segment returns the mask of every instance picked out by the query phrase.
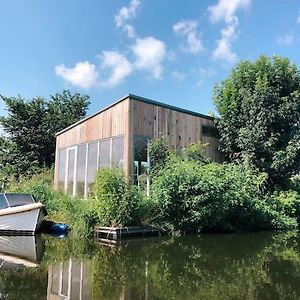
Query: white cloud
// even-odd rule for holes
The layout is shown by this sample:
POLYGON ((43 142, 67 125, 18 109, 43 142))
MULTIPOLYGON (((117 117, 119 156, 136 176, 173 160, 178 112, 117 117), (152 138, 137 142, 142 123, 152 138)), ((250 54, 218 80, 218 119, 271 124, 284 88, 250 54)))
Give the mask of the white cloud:
POLYGON ((239 8, 241 8, 245 9, 249 7, 251 0, 219 0, 217 4, 213 6, 208 6, 208 10, 210 13, 210 21, 213 23, 220 22, 218 21, 223 21, 228 22, 232 16, 234 16, 236 12, 239 8))
POLYGON ((197 71, 198 78, 197 85, 199 86, 203 85, 204 82, 217 74, 216 71, 210 68, 199 68, 197 71))
POLYGON ((127 35, 130 38, 134 38, 136 37, 136 33, 134 27, 130 25, 127 24, 123 26, 124 33, 125 31, 127 35))
POLYGON ((125 21, 126 21, 136 16, 136 11, 140 4, 140 1, 138 0, 131 0, 131 1, 128 7, 125 7, 125 6, 120 9, 118 14, 116 15, 114 19, 117 26, 118 27, 122 27, 125 21))
POLYGON ((71 68, 68 68, 63 64, 55 66, 55 71, 56 75, 61 77, 66 81, 70 83, 75 86, 78 86, 84 89, 88 89, 92 87, 97 86, 98 82, 98 77, 99 75, 94 64, 91 64, 87 61, 83 61, 85 62, 80 62, 76 63, 75 67, 71 68))
POLYGON ((101 86, 112 87, 113 87, 121 83, 123 79, 124 79, 131 74, 133 69, 132 65, 123 54, 121 54, 116 51, 103 51, 101 56, 100 57, 102 60, 102 68, 107 68, 111 70, 111 74, 107 80, 100 82, 101 86))
POLYGON ((173 30, 175 34, 180 35, 186 38, 187 46, 184 46, 183 49, 184 51, 195 54, 199 53, 199 52, 204 50, 204 49, 200 36, 197 32, 198 26, 198 22, 194 20, 182 20, 173 25, 173 30))
POLYGON ((166 56, 166 46, 164 42, 153 37, 147 37, 142 39, 138 38, 135 43, 132 47, 133 54, 135 55, 135 66, 137 69, 149 71, 155 79, 159 79, 161 76, 163 70, 162 63, 166 56))
POLYGON ((237 37, 237 33, 236 33, 238 25, 238 18, 234 16, 232 16, 230 21, 227 22, 227 27, 223 28, 221 32, 221 37, 217 42, 217 46, 213 52, 212 57, 216 60, 222 60, 230 64, 236 63, 237 59, 237 54, 232 51, 231 46, 232 41, 237 37))
POLYGON ((176 70, 172 72, 172 76, 175 80, 176 81, 180 83, 182 82, 186 79, 187 75, 187 74, 176 70))
POLYGON ((277 43, 282 46, 286 45, 290 45, 294 43, 294 38, 293 34, 289 34, 282 36, 278 36, 276 39, 277 43))
POLYGON ((237 16, 235 14, 238 9, 245 9, 249 7, 251 0, 219 0, 217 4, 213 6, 209 6, 208 10, 210 14, 210 19, 211 23, 215 23, 220 21, 224 21, 226 25, 222 30, 220 39, 218 39, 216 43, 217 45, 212 55, 213 59, 217 60, 221 60, 231 64, 235 63, 237 60, 237 55, 233 52, 231 44, 237 38, 238 34, 238 25, 239 21, 237 16))

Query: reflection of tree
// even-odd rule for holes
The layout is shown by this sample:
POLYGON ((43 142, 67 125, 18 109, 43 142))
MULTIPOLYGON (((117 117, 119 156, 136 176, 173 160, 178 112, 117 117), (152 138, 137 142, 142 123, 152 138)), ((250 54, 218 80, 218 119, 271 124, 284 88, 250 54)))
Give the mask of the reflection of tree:
POLYGON ((251 233, 247 234, 186 236, 172 239, 164 238, 124 241, 120 246, 110 247, 92 244, 86 242, 82 240, 62 240, 46 239, 46 251, 42 264, 36 269, 24 269, 17 271, 0 273, 0 289, 3 295, 7 295, 6 299, 42 299, 46 296, 48 264, 53 266, 72 260, 74 266, 78 264, 85 265, 89 270, 87 274, 90 289, 87 294, 91 295, 92 299, 119 299, 121 294, 126 299, 144 299, 147 294, 149 299, 279 299, 286 298, 293 299, 300 298, 300 242, 298 234, 288 232, 279 234, 265 233, 251 233))
POLYGON ((43 268, 34 269, 28 268, 21 268, 23 269, 1 271, 0 276, 0 283, 1 299, 14 300, 18 299, 19 300, 46 299, 47 291, 47 269, 43 268))
MULTIPOLYGON (((292 283, 284 277, 278 276, 278 282, 272 280, 276 274, 280 274, 279 269, 272 272, 271 263, 274 259, 275 253, 283 265, 287 263, 278 256, 290 247, 286 240, 287 233, 273 236, 269 234, 244 234, 240 235, 208 235, 200 237, 189 236, 169 241, 161 240, 157 243, 151 242, 138 246, 129 243, 127 247, 114 250, 103 248, 99 249, 93 275, 94 289, 95 298, 116 299, 120 293, 132 299, 145 297, 145 284, 147 280, 149 299, 228 299, 245 298, 252 299, 259 298, 269 293, 274 298, 281 298, 285 295, 300 297, 300 287, 292 283), (146 262, 148 262, 148 278, 145 277, 146 262)), ((293 272, 300 268, 300 250, 294 250, 291 263, 295 264, 292 268, 293 272)), ((297 271, 291 275, 296 283, 296 279, 299 280, 300 275, 297 271)))

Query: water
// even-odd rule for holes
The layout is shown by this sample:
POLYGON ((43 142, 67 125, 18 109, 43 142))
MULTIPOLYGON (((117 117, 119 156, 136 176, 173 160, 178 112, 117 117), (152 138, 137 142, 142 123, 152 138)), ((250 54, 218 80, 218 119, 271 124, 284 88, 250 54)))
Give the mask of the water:
POLYGON ((300 299, 300 235, 294 232, 284 233, 252 233, 246 234, 186 236, 178 238, 161 238, 124 241, 120 244, 103 245, 99 243, 90 243, 80 240, 65 239, 61 240, 46 236, 38 237, 0 237, 0 299, 46 299, 50 300, 67 299, 256 299, 300 299))

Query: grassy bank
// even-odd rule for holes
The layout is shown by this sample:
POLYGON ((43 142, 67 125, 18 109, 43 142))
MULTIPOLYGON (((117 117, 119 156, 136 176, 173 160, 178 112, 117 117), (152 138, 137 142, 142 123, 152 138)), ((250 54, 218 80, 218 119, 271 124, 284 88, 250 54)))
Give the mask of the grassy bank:
POLYGON ((83 199, 72 197, 62 192, 53 190, 53 170, 48 170, 48 169, 30 177, 23 177, 17 182, 10 182, 9 191, 14 192, 25 192, 33 194, 37 200, 42 202, 46 206, 48 213, 47 219, 57 222, 67 223, 71 228, 71 232, 72 236, 80 238, 83 237, 87 237, 91 232, 91 230, 95 222, 94 214, 88 202, 83 199))
POLYGON ((209 232, 226 232, 297 229, 300 217, 300 198, 297 179, 285 184, 285 189, 277 187, 271 191, 267 184, 267 175, 246 164, 225 164, 210 163, 194 153, 180 157, 170 153, 163 159, 161 165, 156 165, 152 173, 151 193, 148 198, 135 186, 129 184, 120 169, 102 169, 98 171, 93 188, 88 200, 72 197, 62 192, 54 191, 52 187, 53 171, 46 170, 29 178, 24 177, 17 182, 10 183, 10 191, 33 193, 37 199, 46 205, 49 214, 47 218, 54 221, 66 223, 70 225, 74 237, 87 237, 91 233, 93 226, 97 224, 107 226, 152 225, 170 234, 209 232))

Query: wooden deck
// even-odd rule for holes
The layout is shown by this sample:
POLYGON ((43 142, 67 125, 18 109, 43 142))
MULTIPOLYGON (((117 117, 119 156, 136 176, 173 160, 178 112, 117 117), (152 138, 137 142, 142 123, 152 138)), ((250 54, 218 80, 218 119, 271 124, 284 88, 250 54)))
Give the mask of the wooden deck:
POLYGON ((122 228, 110 227, 106 227, 96 226, 94 229, 94 237, 98 239, 118 240, 119 239, 135 237, 148 237, 159 236, 160 232, 156 229, 151 227, 126 227, 122 228))

